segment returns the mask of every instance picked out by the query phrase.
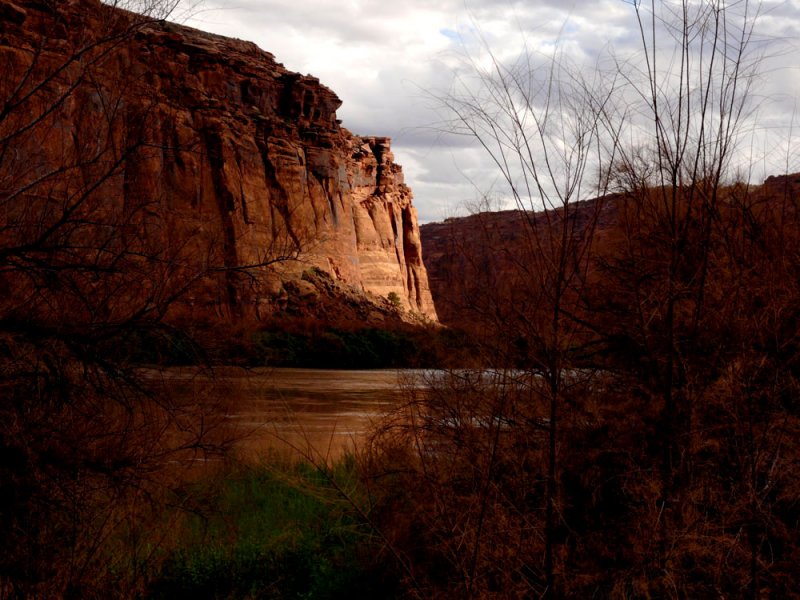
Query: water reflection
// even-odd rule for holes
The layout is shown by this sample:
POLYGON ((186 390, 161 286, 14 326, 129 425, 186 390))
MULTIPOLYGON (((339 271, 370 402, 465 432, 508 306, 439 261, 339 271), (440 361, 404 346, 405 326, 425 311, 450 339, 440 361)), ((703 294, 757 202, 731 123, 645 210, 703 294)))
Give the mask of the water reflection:
POLYGON ((212 372, 187 368, 176 368, 163 371, 148 371, 143 374, 152 381, 159 381, 172 393, 191 398, 215 408, 235 442, 236 450, 247 459, 255 459, 267 452, 308 455, 320 458, 336 458, 364 437, 373 423, 398 405, 402 397, 402 386, 411 384, 421 372, 390 370, 347 371, 337 370, 262 368, 245 370, 232 368, 216 369, 212 372))

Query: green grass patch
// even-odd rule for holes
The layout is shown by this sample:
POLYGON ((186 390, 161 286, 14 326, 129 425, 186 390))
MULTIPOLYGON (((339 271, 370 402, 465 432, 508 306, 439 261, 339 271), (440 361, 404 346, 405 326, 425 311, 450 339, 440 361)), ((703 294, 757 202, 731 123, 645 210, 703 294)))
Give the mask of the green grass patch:
MULTIPOLYGON (((279 471, 269 467, 242 467, 219 480, 198 485, 193 491, 205 506, 187 519, 176 547, 167 558, 151 586, 151 598, 244 598, 295 599, 395 598, 398 580, 384 560, 370 528, 359 520, 352 506, 322 473, 307 464, 298 464, 279 471)), ((345 460, 336 466, 332 474, 338 485, 355 498, 360 494, 353 462, 345 460)))

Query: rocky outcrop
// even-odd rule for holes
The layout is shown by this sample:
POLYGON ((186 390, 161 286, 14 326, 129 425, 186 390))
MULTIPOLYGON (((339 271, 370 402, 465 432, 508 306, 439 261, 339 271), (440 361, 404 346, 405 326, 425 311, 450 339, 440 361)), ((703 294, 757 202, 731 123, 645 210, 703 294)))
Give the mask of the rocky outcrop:
POLYGON ((215 274, 194 290, 187 302, 193 312, 212 311, 220 317, 265 318, 288 292, 286 286, 313 266, 337 280, 384 299, 394 291, 405 309, 436 320, 421 250, 419 230, 411 191, 404 183, 401 167, 393 161, 389 138, 353 136, 335 117, 341 100, 315 78, 291 72, 253 44, 163 22, 134 22, 136 18, 90 0, 71 0, 57 4, 30 0, 0 1, 0 56, 8 82, 21 80, 32 63, 41 72, 67 65, 48 86, 71 93, 70 100, 56 107, 50 133, 30 145, 28 159, 56 164, 78 129, 95 122, 103 137, 121 143, 135 137, 115 176, 101 182, 106 194, 124 203, 134 198, 160 223, 147 232, 163 245, 191 247, 193 258, 212 266, 215 274), (79 61, 69 59, 80 52, 79 61))

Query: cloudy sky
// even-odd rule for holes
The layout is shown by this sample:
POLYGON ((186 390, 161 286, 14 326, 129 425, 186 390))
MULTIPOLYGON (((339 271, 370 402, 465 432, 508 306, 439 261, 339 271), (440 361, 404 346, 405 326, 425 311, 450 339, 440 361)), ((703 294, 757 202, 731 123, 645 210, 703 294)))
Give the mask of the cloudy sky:
MULTIPOLYGON (((421 223, 466 213, 496 185, 497 173, 473 140, 448 134, 442 125, 448 116, 436 98, 450 89, 455 76, 470 70, 466 58, 484 61, 487 46, 501 60, 512 60, 524 48, 546 56, 556 45, 575 62, 590 70, 600 56, 635 54, 639 41, 630 0, 339 0, 204 0, 187 25, 255 42, 291 70, 314 75, 337 93, 344 103, 338 113, 345 127, 357 134, 392 136, 396 161, 403 165, 407 182, 412 187, 421 223)), ((764 129, 781 133, 760 138, 751 152, 767 172, 778 172, 796 157, 786 149, 785 137, 800 129, 795 109, 800 92, 800 53, 794 42, 800 39, 800 0, 762 2, 758 34, 773 41, 757 90, 764 129)), ((789 164, 789 170, 800 171, 800 164, 789 164)))

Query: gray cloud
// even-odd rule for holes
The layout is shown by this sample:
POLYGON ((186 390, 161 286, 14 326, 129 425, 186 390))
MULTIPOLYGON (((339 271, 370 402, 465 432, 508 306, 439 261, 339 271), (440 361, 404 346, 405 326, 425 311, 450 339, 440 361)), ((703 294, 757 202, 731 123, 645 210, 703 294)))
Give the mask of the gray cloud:
MULTIPOLYGON (((396 158, 403 165, 422 221, 438 220, 459 212, 459 203, 473 203, 482 192, 503 196, 494 168, 471 139, 446 134, 446 116, 437 98, 450 92, 455 76, 470 74, 469 59, 483 65, 488 46, 500 62, 510 63, 526 50, 541 59, 557 51, 576 68, 601 80, 612 59, 637 61, 641 54, 631 3, 624 0, 526 0, 409 0, 393 3, 377 0, 334 2, 327 0, 205 0, 204 9, 188 24, 231 36, 252 40, 291 69, 315 75, 338 94, 344 103, 338 114, 347 128, 358 134, 392 136, 396 158)), ((761 78, 754 90, 762 104, 749 127, 763 133, 743 141, 759 159, 762 170, 773 168, 774 155, 766 149, 787 143, 786 131, 797 109, 796 99, 800 94, 800 69, 786 67, 800 63, 795 43, 800 29, 800 2, 763 1, 759 42, 767 43, 761 78)), ((786 158, 791 152, 781 154, 785 169, 786 158)), ((669 8, 668 0, 658 5, 669 8)))

